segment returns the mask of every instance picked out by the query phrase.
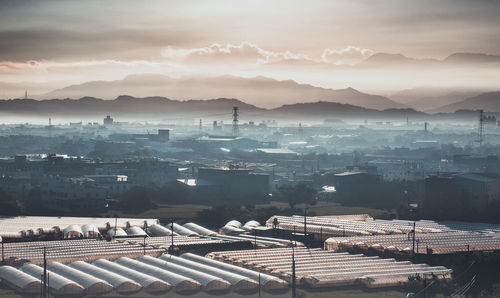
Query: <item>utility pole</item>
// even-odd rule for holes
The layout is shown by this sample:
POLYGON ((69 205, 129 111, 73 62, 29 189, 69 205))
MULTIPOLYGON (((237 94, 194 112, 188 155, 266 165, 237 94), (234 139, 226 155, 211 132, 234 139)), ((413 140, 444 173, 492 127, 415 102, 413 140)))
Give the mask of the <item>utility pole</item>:
POLYGON ((258 277, 258 282, 259 286, 258 291, 259 298, 261 298, 261 274, 259 270, 258 277))
POLYGON ((480 148, 482 145, 483 140, 484 124, 484 112, 481 108, 481 110, 479 110, 479 124, 478 131, 479 137, 478 141, 480 148))
POLYGON ((296 298, 296 274, 294 249, 294 245, 292 242, 292 298, 296 298))
POLYGON ((416 221, 413 222, 412 239, 412 257, 414 263, 415 260, 415 235, 416 225, 416 221))
POLYGON ((307 248, 308 247, 307 240, 307 208, 304 208, 304 244, 307 248))
POLYGON ((173 252, 174 246, 174 219, 172 216, 171 221, 171 252, 173 252))
POLYGON ((257 249, 257 242, 256 229, 252 230, 254 231, 254 248, 256 252, 257 249))
POLYGON ((46 247, 44 247, 43 250, 43 293, 42 293, 44 298, 48 297, 47 296, 47 266, 46 251, 46 247))

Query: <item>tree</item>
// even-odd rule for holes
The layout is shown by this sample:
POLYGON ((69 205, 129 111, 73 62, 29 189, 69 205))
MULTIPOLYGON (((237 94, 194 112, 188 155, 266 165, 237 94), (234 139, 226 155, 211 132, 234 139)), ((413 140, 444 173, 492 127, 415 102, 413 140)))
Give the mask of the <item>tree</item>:
POLYGON ((293 211, 295 206, 295 205, 301 203, 314 204, 316 195, 317 194, 316 190, 309 185, 304 183, 300 183, 293 186, 283 186, 279 188, 280 193, 286 202, 287 201, 293 211))
POLYGON ((185 203, 189 200, 190 196, 190 191, 188 186, 183 183, 177 181, 173 181, 168 183, 164 186, 160 187, 156 193, 154 200, 158 202, 170 204, 178 204, 185 203))
POLYGON ((150 195, 147 187, 135 186, 120 196, 119 201, 120 208, 126 212, 137 213, 151 209, 153 207, 153 203, 150 197, 150 195))
POLYGON ((6 192, 2 189, 0 187, 0 209, 1 215, 10 215, 8 216, 15 215, 19 215, 20 213, 20 209, 16 201, 6 192))

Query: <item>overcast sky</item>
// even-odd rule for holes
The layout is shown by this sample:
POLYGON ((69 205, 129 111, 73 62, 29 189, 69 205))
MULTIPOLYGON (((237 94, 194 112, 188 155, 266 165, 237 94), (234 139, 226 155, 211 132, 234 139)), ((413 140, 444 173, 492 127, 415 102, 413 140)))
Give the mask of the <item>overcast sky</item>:
POLYGON ((328 87, 346 87, 375 88, 368 84, 370 77, 355 80, 358 74, 343 74, 338 66, 355 64, 377 52, 400 53, 410 57, 442 59, 455 52, 477 52, 500 55, 500 1, 474 0, 399 0, 249 1, 42 1, 0 1, 0 82, 42 82, 52 86, 60 86, 94 80, 116 80, 133 73, 159 73, 174 76, 197 73, 217 74, 226 73, 251 76, 259 74, 282 79, 294 79, 328 87), (325 64, 335 69, 327 81, 325 64), (284 64, 288 67, 286 71, 279 71, 284 64))

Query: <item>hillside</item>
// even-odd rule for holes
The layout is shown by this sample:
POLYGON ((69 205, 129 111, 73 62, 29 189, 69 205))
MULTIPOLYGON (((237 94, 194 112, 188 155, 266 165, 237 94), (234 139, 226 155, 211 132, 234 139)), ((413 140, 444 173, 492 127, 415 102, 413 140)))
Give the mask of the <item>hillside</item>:
POLYGON ((55 90, 42 96, 44 98, 80 98, 86 96, 98 97, 106 99, 112 99, 122 94, 126 94, 137 97, 154 94, 178 100, 217 98, 239 98, 252 105, 268 108, 274 108, 282 105, 303 102, 310 102, 325 101, 343 103, 381 110, 391 108, 401 108, 405 106, 395 102, 386 97, 363 93, 352 88, 340 89, 332 89, 316 87, 308 84, 300 84, 291 80, 281 81, 265 77, 245 78, 233 76, 219 76, 215 77, 197 76, 174 78, 162 75, 131 75, 122 80, 112 81, 94 81, 55 90))
POLYGON ((483 93, 473 97, 468 98, 462 101, 440 107, 429 112, 454 112, 458 110, 475 110, 482 109, 488 112, 500 112, 500 91, 491 92, 483 93))
POLYGON ((435 109, 445 105, 448 105, 462 101, 467 98, 475 96, 484 92, 479 90, 470 89, 452 88, 426 87, 418 87, 416 88, 408 89, 397 92, 390 95, 390 98, 395 101, 409 106, 418 110, 426 111, 435 109))

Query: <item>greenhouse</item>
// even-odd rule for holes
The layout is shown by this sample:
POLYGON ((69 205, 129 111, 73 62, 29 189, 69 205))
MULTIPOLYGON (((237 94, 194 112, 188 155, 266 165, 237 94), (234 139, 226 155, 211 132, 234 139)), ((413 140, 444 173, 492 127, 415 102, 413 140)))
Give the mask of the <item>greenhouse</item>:
MULTIPOLYGON (((149 225, 148 229, 152 236, 156 237, 163 236, 171 236, 172 234, 172 233, 171 229, 167 229, 167 228, 158 224, 154 224, 150 226, 149 225)), ((178 234, 174 232, 174 235, 178 235, 178 234)))
POLYGON ((125 228, 132 226, 147 227, 160 222, 156 219, 124 218, 112 218, 72 217, 29 216, 19 216, 17 217, 0 217, 0 237, 9 238, 19 238, 31 235, 36 236, 48 233, 56 233, 57 231, 61 231, 66 227, 73 225, 77 225, 83 228, 84 225, 90 225, 94 226, 99 230, 107 230, 116 225, 121 228, 125 228))
POLYGON ((112 238, 116 237, 120 237, 127 236, 127 233, 121 228, 112 228, 108 230, 107 231, 107 235, 112 238))
POLYGON ((199 234, 199 235, 208 236, 216 236, 217 234, 216 232, 208 229, 204 227, 194 223, 190 222, 183 225, 186 228, 199 234))
MULTIPOLYGON (((77 283, 65 277, 53 272, 47 270, 48 276, 47 276, 50 289, 51 293, 58 296, 72 296, 83 295, 85 291, 85 288, 77 283)), ((22 265, 21 270, 35 278, 40 278, 43 274, 43 268, 33 264, 27 264, 23 266, 22 265)))
MULTIPOLYGON (((173 225, 173 231, 178 234, 182 236, 199 236, 199 234, 198 233, 187 228, 179 224, 175 223, 173 225)), ((165 226, 165 227, 171 231, 172 231, 172 223, 170 223, 165 226)))
MULTIPOLYGON (((358 236, 381 235, 407 234, 413 231, 413 221, 401 220, 388 220, 374 219, 368 216, 361 215, 343 216, 310 216, 305 218, 302 214, 292 216, 273 216, 266 221, 266 227, 274 227, 276 219, 278 223, 278 228, 293 231, 304 231, 304 221, 306 219, 307 231, 317 234, 321 234, 327 237, 336 236, 358 236)), ((492 224, 462 222, 446 221, 439 222, 430 220, 420 220, 415 222, 415 230, 416 234, 436 233, 447 232, 500 232, 500 225, 492 224)))
POLYGON ((327 287, 355 285, 361 282, 368 287, 389 287, 399 285, 405 274, 407 282, 410 277, 429 278, 451 278, 452 270, 440 266, 432 267, 426 264, 414 264, 408 261, 400 262, 393 259, 383 259, 376 256, 370 257, 360 254, 338 253, 318 249, 296 248, 281 248, 279 249, 245 250, 237 251, 212 252, 208 256, 229 263, 236 264, 271 274, 292 282, 292 255, 295 261, 295 272, 297 280, 303 285, 314 287, 327 287), (389 275, 398 276, 395 280, 386 279, 389 275))
POLYGON ((0 280, 7 285, 22 294, 28 296, 34 295, 39 293, 41 285, 40 278, 36 278, 28 274, 13 267, 9 266, 0 266, 0 280))
POLYGON ((481 251, 491 251, 500 250, 500 238, 493 233, 467 232, 453 232, 448 232, 421 234, 416 234, 415 239, 415 246, 413 246, 413 237, 411 235, 383 235, 364 237, 350 237, 330 238, 326 240, 324 245, 326 250, 345 251, 355 248, 362 251, 373 250, 383 252, 383 251, 392 252, 412 253, 414 248, 415 254, 448 254, 460 252, 481 251))
POLYGON ((129 236, 148 236, 146 232, 142 229, 140 227, 134 226, 135 227, 130 227, 126 229, 126 234, 129 236))
POLYGON ((98 228, 94 225, 90 224, 86 224, 81 226, 81 229, 85 238, 97 238, 100 236, 100 232, 98 228))
POLYGON ((76 225, 71 225, 63 229, 63 235, 64 239, 75 238, 81 238, 85 235, 84 234, 80 226, 76 225))
POLYGON ((82 261, 75 261, 69 265, 70 267, 78 270, 105 281, 112 285, 114 289, 117 293, 124 294, 131 294, 140 291, 142 288, 142 286, 136 282, 130 279, 118 274, 112 272, 82 261))
POLYGON ((257 282, 247 277, 234 273, 223 270, 222 269, 206 265, 198 262, 175 256, 169 255, 164 255, 162 258, 178 265, 182 266, 205 273, 225 280, 231 283, 233 290, 237 292, 243 292, 253 290, 257 290, 259 286, 257 282))
POLYGON ((152 276, 159 279, 167 282, 173 286, 175 291, 180 293, 187 292, 194 292, 200 290, 202 286, 200 283, 188 277, 169 271, 165 270, 149 264, 143 261, 146 258, 151 258, 146 256, 136 260, 128 258, 120 258, 115 262, 123 266, 142 273, 148 275, 152 276))
POLYGON ((74 281, 84 287, 88 295, 102 295, 111 292, 114 287, 107 282, 103 280, 76 269, 60 263, 58 262, 49 262, 47 268, 52 272, 54 272, 71 280, 74 281))
POLYGON ((124 276, 133 280, 141 285, 146 292, 153 294, 158 294, 167 292, 171 288, 170 284, 157 278, 137 271, 116 263, 104 259, 100 259, 93 262, 93 265, 120 275, 124 276))
POLYGON ((231 289, 231 284, 225 280, 212 275, 201 272, 182 266, 167 261, 166 255, 159 258, 152 258, 146 256, 138 259, 140 261, 159 268, 182 275, 190 278, 198 282, 203 285, 203 290, 208 292, 215 291, 223 291, 231 289))
POLYGON ((4 253, 8 262, 21 263, 28 261, 35 264, 43 264, 43 251, 45 247, 47 258, 51 261, 57 261, 63 263, 69 263, 75 261, 93 261, 100 258, 115 259, 123 256, 136 257, 146 254, 156 256, 161 255, 165 249, 158 249, 150 246, 144 247, 141 245, 127 242, 111 241, 104 241, 93 239, 83 239, 79 240, 41 241, 9 243, 4 243, 4 253))
POLYGON ((226 263, 211 259, 203 257, 190 253, 185 253, 180 257, 195 261, 200 263, 244 276, 253 279, 254 281, 261 282, 262 288, 266 291, 278 290, 282 290, 288 288, 288 283, 281 279, 274 276, 262 273, 245 268, 226 263))

